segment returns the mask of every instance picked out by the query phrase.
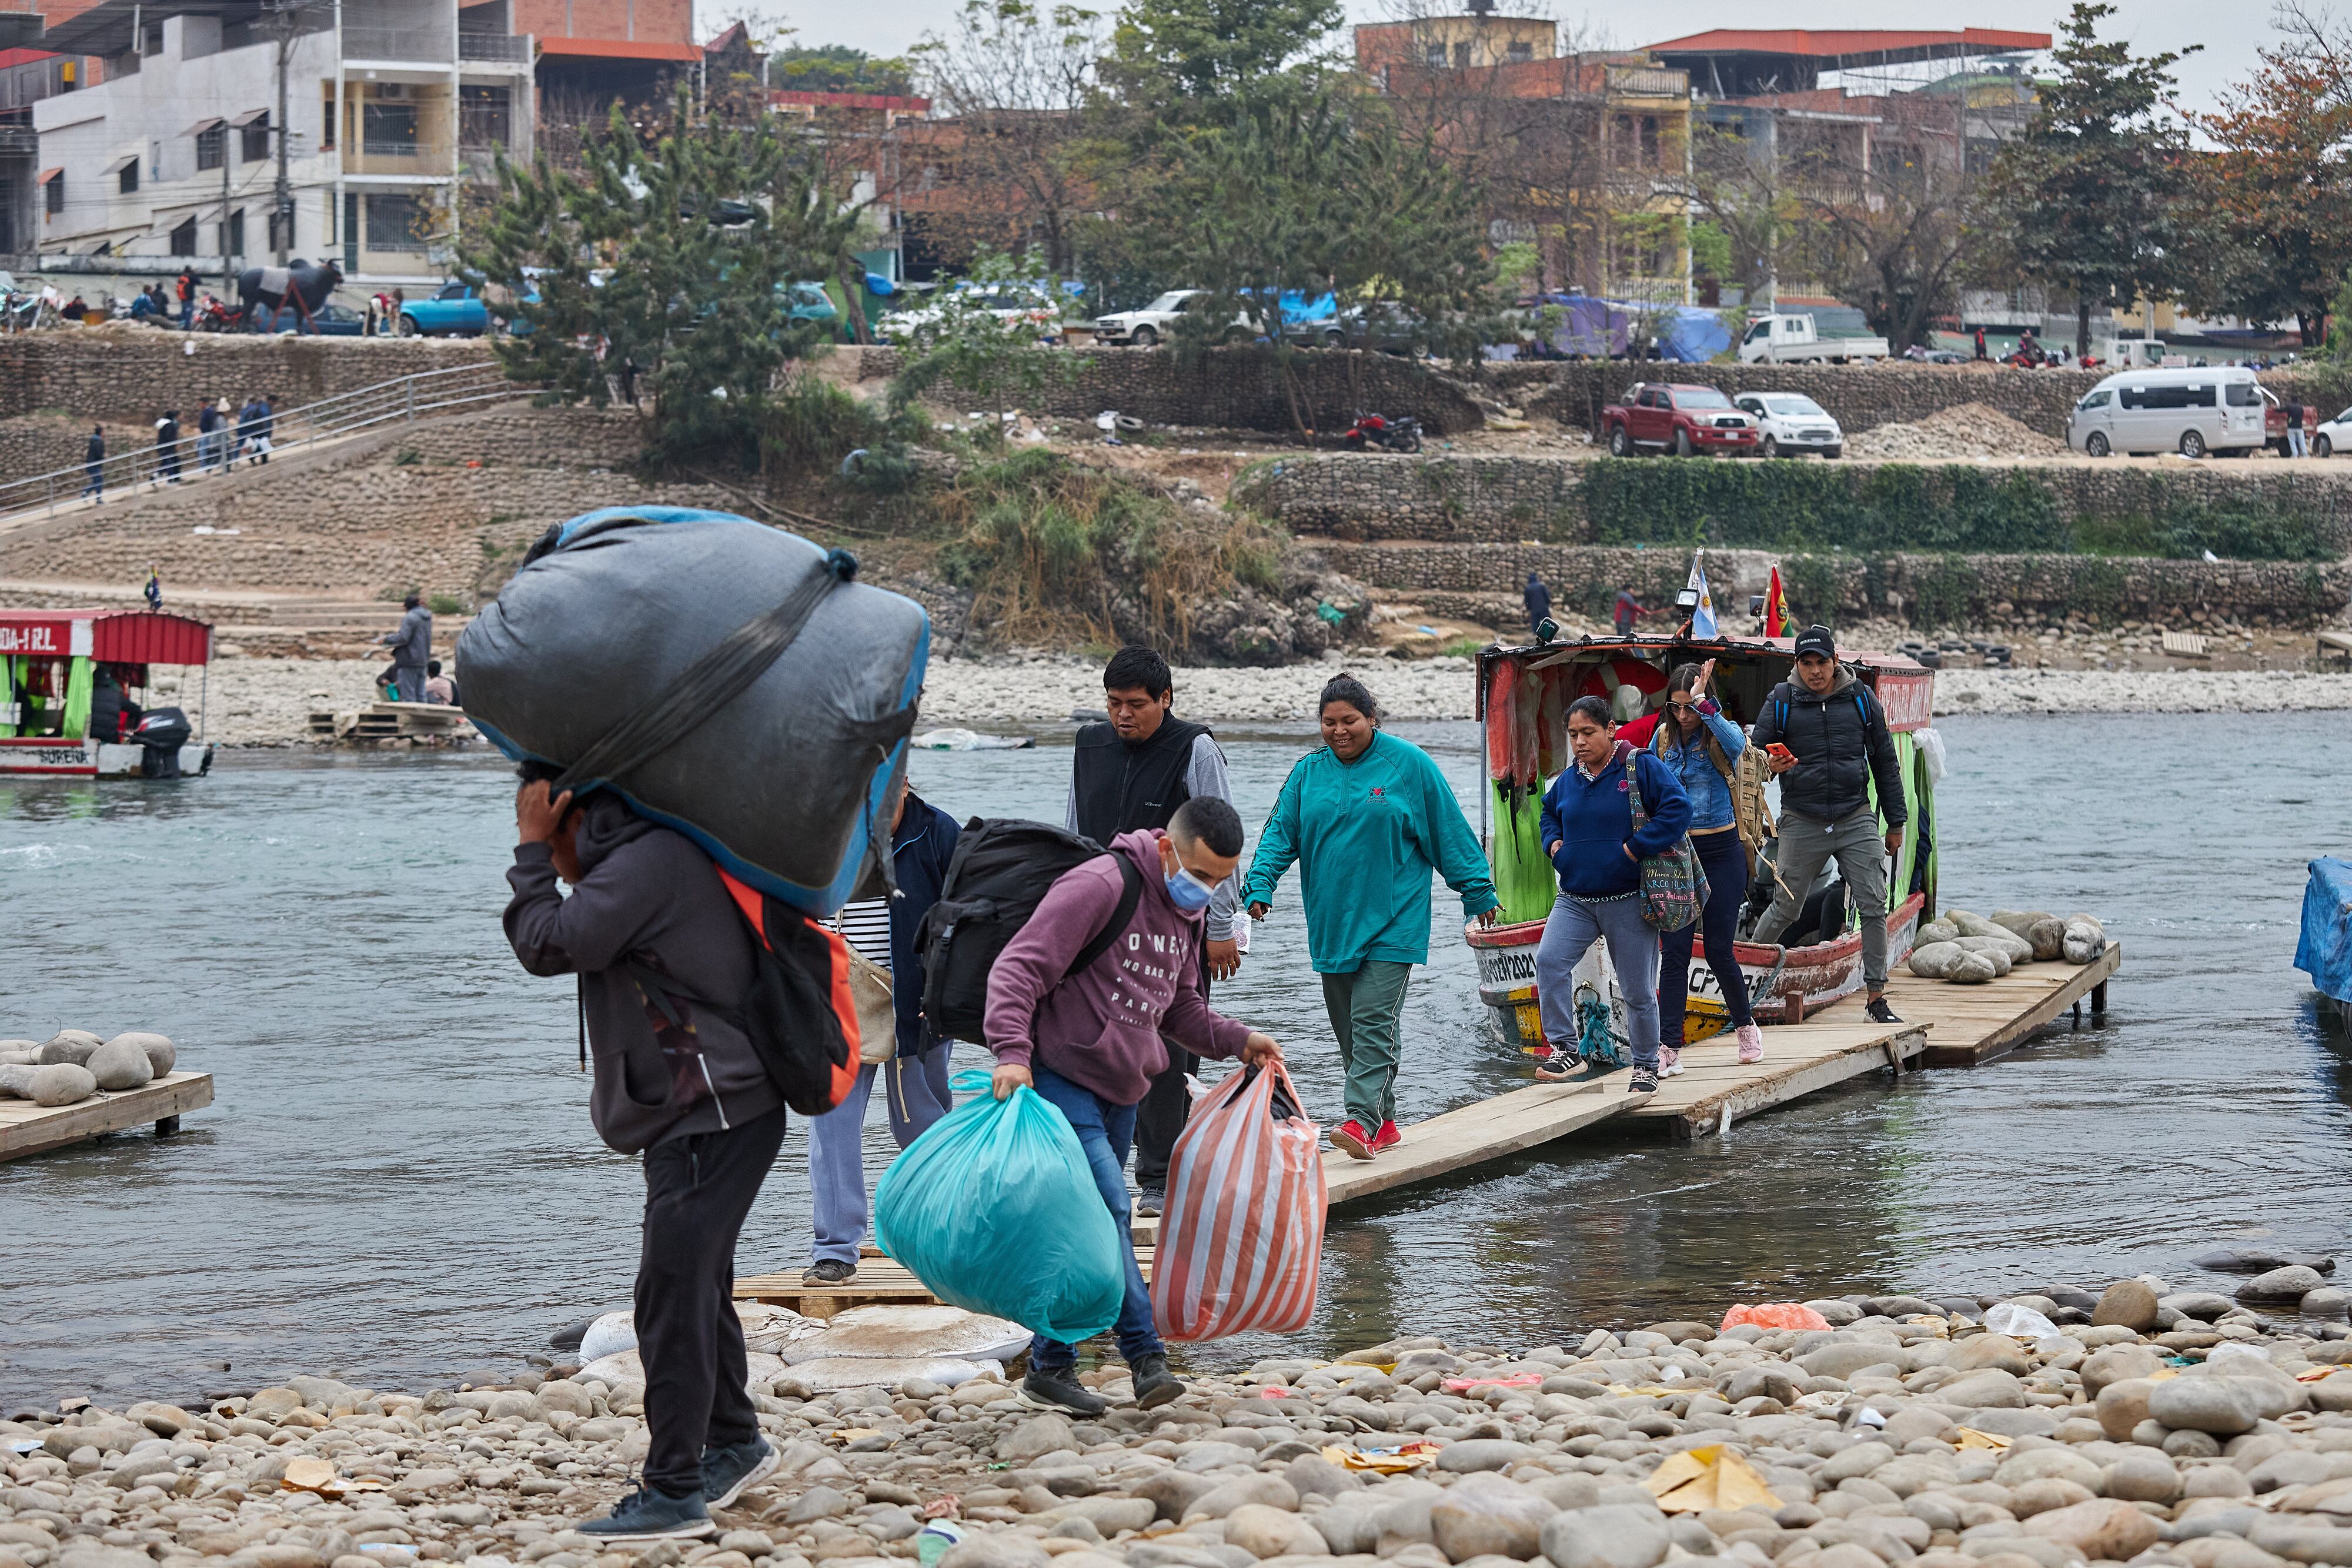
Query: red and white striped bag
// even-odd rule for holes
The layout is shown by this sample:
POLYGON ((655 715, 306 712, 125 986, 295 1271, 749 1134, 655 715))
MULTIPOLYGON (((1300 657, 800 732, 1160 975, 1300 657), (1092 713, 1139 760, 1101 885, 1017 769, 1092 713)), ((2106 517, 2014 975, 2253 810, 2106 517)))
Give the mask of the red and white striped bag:
POLYGON ((1256 1072, 1233 1071, 1196 1105, 1172 1153, 1150 1293, 1160 1333, 1175 1342, 1215 1339, 1247 1331, 1294 1332, 1306 1327, 1313 1313, 1328 1200, 1316 1124, 1295 1113, 1277 1119, 1274 1108, 1276 1085, 1299 1103, 1284 1069, 1275 1065, 1256 1072))

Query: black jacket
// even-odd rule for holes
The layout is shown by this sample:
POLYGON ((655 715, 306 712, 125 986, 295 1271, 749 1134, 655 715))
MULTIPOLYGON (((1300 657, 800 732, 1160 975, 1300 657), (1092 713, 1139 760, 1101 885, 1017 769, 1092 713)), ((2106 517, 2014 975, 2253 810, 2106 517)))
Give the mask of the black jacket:
POLYGON ((751 931, 724 888, 712 860, 686 838, 637 817, 615 796, 602 790, 589 798, 577 841, 583 878, 566 897, 559 892, 550 848, 542 843, 518 845, 508 879, 515 893, 502 917, 506 936, 525 969, 537 976, 575 975, 594 1078, 590 1112, 598 1133, 615 1152, 633 1154, 670 1138, 741 1125, 782 1103, 761 1061, 740 1029, 672 991, 668 1004, 689 1027, 674 1028, 641 989, 640 977, 668 976, 685 991, 734 1005, 748 993, 754 975, 751 931))
POLYGON ((1125 742, 1107 720, 1086 725, 1074 739, 1073 789, 1075 830, 1106 846, 1120 832, 1166 828, 1177 810, 1191 798, 1187 780, 1197 739, 1210 730, 1171 715, 1164 716, 1151 737, 1137 745, 1125 742))
POLYGON ((1798 765, 1780 775, 1781 810, 1823 823, 1840 821, 1868 805, 1868 781, 1875 779, 1880 815, 1889 829, 1905 825, 1907 812, 1893 737, 1878 699, 1842 667, 1831 693, 1817 695, 1798 682, 1782 683, 1768 694, 1751 733, 1751 743, 1760 747, 1779 741, 1798 758, 1798 765))
MULTIPOLYGON (((914 945, 924 916, 939 898, 961 831, 953 818, 909 791, 906 809, 893 839, 893 871, 901 895, 890 904, 890 950, 898 1055, 918 1055, 936 1041, 928 1036, 920 1012, 925 977, 914 945)), ((879 893, 879 888, 859 891, 868 896, 879 893)))

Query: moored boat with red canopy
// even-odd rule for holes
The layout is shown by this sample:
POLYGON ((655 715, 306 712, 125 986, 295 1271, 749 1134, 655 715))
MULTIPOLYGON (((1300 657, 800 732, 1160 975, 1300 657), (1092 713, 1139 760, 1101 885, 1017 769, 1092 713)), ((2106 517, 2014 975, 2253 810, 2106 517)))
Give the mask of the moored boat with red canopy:
MULTIPOLYGON (((1476 707, 1486 758, 1481 824, 1502 905, 1502 919, 1492 928, 1465 928, 1479 964, 1480 995, 1492 1024, 1507 1043, 1539 1055, 1546 1046, 1538 1016, 1534 957, 1558 885, 1541 845, 1538 815, 1544 789, 1570 762, 1564 727, 1566 706, 1580 695, 1602 696, 1624 720, 1658 710, 1673 667, 1714 659, 1712 692, 1741 727, 1752 724, 1771 687, 1793 677, 1793 645, 1790 637, 1623 635, 1490 647, 1478 654, 1476 707)), ((1932 788, 1942 769, 1941 747, 1931 729, 1934 672, 1902 655, 1859 652, 1841 660, 1883 705, 1895 744, 1911 828, 1890 874, 1889 962, 1908 954, 1917 925, 1935 912, 1937 824, 1932 788)), ((1736 948, 1759 1024, 1795 1022, 1862 986, 1860 933, 1853 915, 1841 916, 1834 889, 1814 888, 1807 909, 1826 904, 1833 929, 1797 946, 1740 942, 1736 948)), ((1702 1039, 1728 1026, 1721 991, 1702 956, 1694 953, 1685 1040, 1702 1039)), ((1576 973, 1580 1012, 1605 1007, 1621 1049, 1626 1033, 1612 976, 1597 944, 1576 973)), ((1771 876, 1769 862, 1758 856, 1750 878, 1771 876)))
POLYGON ((202 737, 203 702, 194 725, 179 706, 146 707, 135 699, 149 689, 154 666, 209 667, 213 629, 205 622, 157 612, 100 609, 0 609, 0 776, 175 778, 209 771, 214 747, 202 737))

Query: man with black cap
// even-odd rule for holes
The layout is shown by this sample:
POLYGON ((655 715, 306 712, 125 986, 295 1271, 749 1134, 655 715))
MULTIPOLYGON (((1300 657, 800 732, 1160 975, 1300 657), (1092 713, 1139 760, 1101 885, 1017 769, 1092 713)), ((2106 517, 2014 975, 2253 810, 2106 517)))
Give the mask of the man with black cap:
POLYGON ((1816 876, 1834 856, 1853 909, 1859 912, 1868 1017, 1880 1023, 1901 1022, 1884 997, 1888 974, 1885 858, 1900 851, 1907 815, 1897 757, 1884 710, 1873 694, 1838 664, 1832 631, 1817 623, 1807 628, 1794 642, 1796 678, 1769 692, 1751 732, 1752 744, 1767 749, 1769 769, 1782 780, 1776 896, 1753 932, 1755 941, 1771 945, 1796 920, 1816 876), (1874 779, 1879 807, 1873 810, 1867 785, 1874 779))
MULTIPOLYGON (((1172 674, 1164 658, 1150 648, 1129 644, 1114 654, 1103 674, 1108 719, 1081 727, 1076 738, 1066 819, 1068 829, 1107 845, 1121 832, 1165 829, 1185 801, 1203 795, 1232 802, 1224 757, 1208 727, 1176 718, 1172 710, 1172 674)), ((1186 1077, 1199 1069, 1199 1056, 1171 1040, 1167 1067, 1155 1076, 1136 1113, 1135 1173, 1147 1212, 1156 1212, 1173 1147, 1188 1119, 1190 1101, 1186 1077)), ((1236 880, 1230 876, 1216 886, 1205 915, 1199 988, 1205 996, 1209 979, 1229 980, 1239 969, 1243 941, 1236 880)))

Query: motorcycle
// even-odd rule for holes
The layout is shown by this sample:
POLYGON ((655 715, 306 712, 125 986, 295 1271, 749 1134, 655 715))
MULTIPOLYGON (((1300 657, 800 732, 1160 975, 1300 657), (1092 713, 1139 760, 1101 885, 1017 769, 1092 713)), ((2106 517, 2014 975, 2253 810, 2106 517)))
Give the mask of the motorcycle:
POLYGON ((223 332, 240 329, 243 324, 243 314, 228 306, 215 296, 205 295, 192 316, 192 329, 203 332, 223 332))
POLYGON ((1378 449, 1405 453, 1418 453, 1422 448, 1422 432, 1417 419, 1407 417, 1391 419, 1377 413, 1359 413, 1351 426, 1342 437, 1343 447, 1359 452, 1378 449))

